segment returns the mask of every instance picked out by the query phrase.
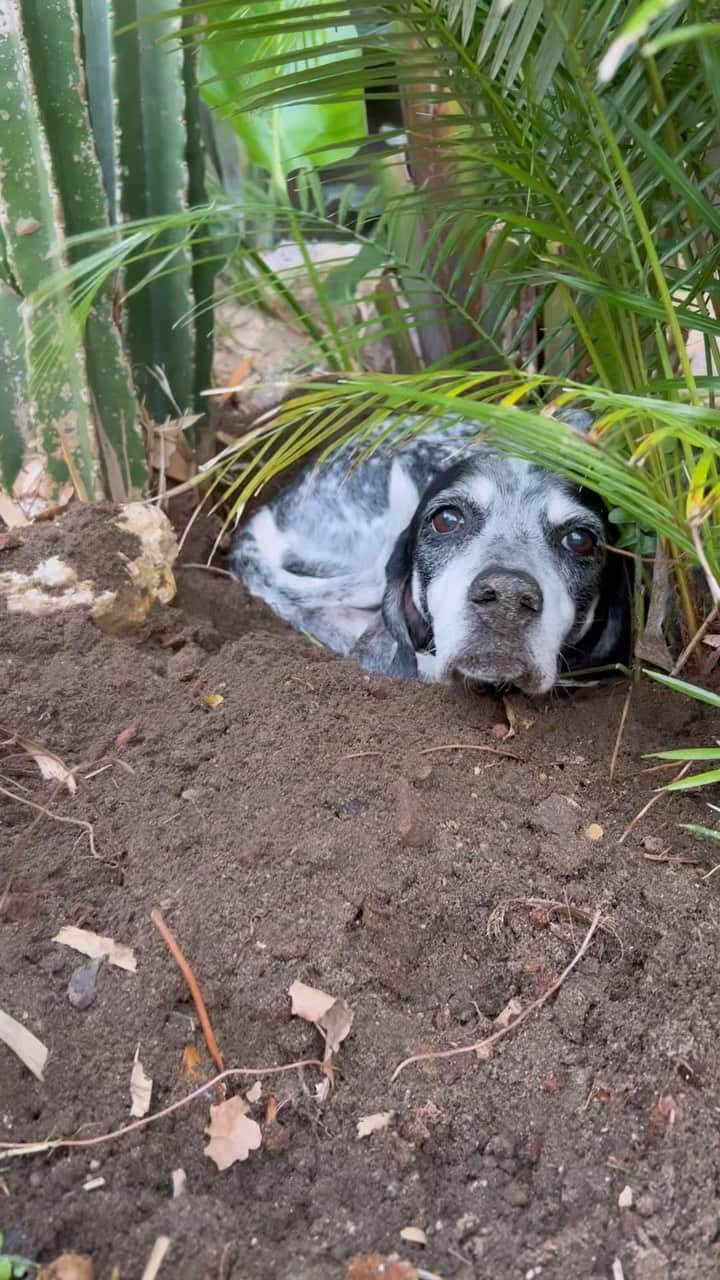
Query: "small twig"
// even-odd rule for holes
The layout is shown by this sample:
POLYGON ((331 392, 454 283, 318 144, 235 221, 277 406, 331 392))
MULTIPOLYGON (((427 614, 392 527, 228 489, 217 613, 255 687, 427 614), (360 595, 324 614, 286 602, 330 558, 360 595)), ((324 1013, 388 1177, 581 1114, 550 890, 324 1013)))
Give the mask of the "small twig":
POLYGON ((720 606, 716 603, 706 618, 680 655, 677 661, 670 672, 671 676, 677 676, 697 647, 701 642, 714 622, 720 615, 720 606))
POLYGON ((482 1053, 494 1044, 515 1030, 534 1012, 540 1009, 565 981, 584 955, 601 920, 602 913, 599 907, 595 912, 587 932, 580 947, 573 958, 560 975, 542 995, 532 1002, 514 1019, 496 1032, 484 1039, 462 1047, 414 1055, 402 1061, 392 1074, 391 1082, 395 1081, 400 1073, 407 1067, 412 1064, 433 1059, 445 1059, 471 1052, 482 1053))
POLYGON ((233 574, 215 565, 192 562, 187 562, 176 566, 176 571, 188 569, 201 570, 214 574, 233 579, 233 574))
POLYGON ((62 823, 78 826, 87 831, 92 855, 95 859, 102 859, 96 848, 94 838, 94 829, 91 823, 85 820, 56 814, 40 804, 20 796, 5 788, 0 785, 0 794, 4 795, 13 801, 30 808, 52 820, 62 823))
POLYGON ((609 769, 609 779, 611 783, 614 779, 630 706, 634 685, 630 683, 624 703, 609 769))
POLYGON ((156 1239, 142 1274, 141 1280, 155 1280, 159 1272, 163 1262, 171 1246, 172 1242, 171 1238, 162 1234, 156 1239))
POLYGON ((159 911, 155 908, 150 915, 151 920, 161 934, 183 975, 191 994, 203 1032, 208 1050, 220 1073, 225 1071, 224 1063, 199 986, 187 960, 159 911))
POLYGON ((85 1139, 72 1139, 64 1138, 41 1141, 16 1143, 0 1142, 0 1161, 8 1158, 42 1153, 60 1148, 86 1148, 114 1140, 166 1117, 217 1087, 227 1079, 243 1076, 263 1076, 283 1073, 312 1066, 322 1070, 323 1064, 320 1059, 305 1059, 278 1066, 262 1068, 233 1068, 227 1069, 203 1084, 183 1098, 152 1114, 132 1122, 108 1133, 85 1139))
POLYGON ((373 756, 380 756, 384 753, 379 750, 368 750, 364 751, 361 751, 344 754, 337 758, 340 760, 350 760, 373 756))
MULTIPOLYGON (((666 792, 664 788, 655 793, 630 822, 618 840, 618 844, 623 843, 627 837, 638 823, 666 792)), ((684 777, 690 768, 692 762, 687 762, 671 781, 674 782, 684 777)))
POLYGON ((419 754, 423 755, 432 753, 457 750, 484 752, 498 756, 510 758, 525 763, 527 762, 514 752, 498 748, 490 745, 483 744, 451 743, 442 745, 428 747, 420 749, 419 754))

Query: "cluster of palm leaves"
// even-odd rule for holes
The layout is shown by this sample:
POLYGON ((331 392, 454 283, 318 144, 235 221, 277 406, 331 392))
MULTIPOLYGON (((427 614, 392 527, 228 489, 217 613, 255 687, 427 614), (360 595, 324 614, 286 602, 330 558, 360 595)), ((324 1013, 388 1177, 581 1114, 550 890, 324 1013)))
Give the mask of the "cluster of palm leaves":
MULTIPOLYGON (((660 595, 672 583, 686 640, 720 600, 718 432, 720 205, 720 12, 701 0, 397 0, 206 0, 181 11, 203 16, 189 38, 199 41, 202 89, 219 126, 242 143, 241 179, 176 221, 176 228, 225 268, 225 285, 258 297, 272 291, 293 305, 294 321, 304 333, 303 362, 314 358, 335 375, 286 404, 277 418, 224 453, 206 475, 213 493, 238 510, 254 490, 310 449, 334 448, 349 435, 370 438, 391 410, 394 432, 414 432, 457 405, 497 446, 539 460, 602 493, 620 530, 620 544, 643 554, 662 544, 660 595), (353 242, 358 255, 316 283, 319 305, 311 314, 294 300, 291 286, 265 265, 257 230, 268 225, 306 250, 315 237, 353 242), (384 376, 363 370, 361 353, 369 331, 332 307, 339 293, 348 298, 370 277, 379 281, 374 330, 393 342, 396 373, 384 376), (401 104, 403 125, 384 132, 382 154, 368 167, 367 107, 401 104), (569 402, 592 409, 596 424, 586 438, 573 435, 550 412, 569 402)), ((94 255, 75 275, 77 298, 85 306, 104 271, 134 257, 147 258, 164 221, 129 226, 124 241, 94 255)))

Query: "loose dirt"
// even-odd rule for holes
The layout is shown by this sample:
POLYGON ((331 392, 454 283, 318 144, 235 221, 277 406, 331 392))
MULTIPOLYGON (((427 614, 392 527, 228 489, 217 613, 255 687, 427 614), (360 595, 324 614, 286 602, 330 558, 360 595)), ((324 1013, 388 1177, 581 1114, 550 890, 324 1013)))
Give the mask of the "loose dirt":
MULTIPOLYGON (((43 743, 79 772, 76 796, 42 781, 32 760, 13 746, 2 750, 0 786, 58 814, 92 823, 98 856, 93 858, 86 832, 0 795, 0 1006, 41 1038, 51 1051, 41 1083, 0 1043, 0 1117, 3 1141, 93 1137, 129 1121, 131 1069, 136 1048, 153 1083, 152 1112, 179 1100, 214 1072, 185 983, 149 916, 159 907, 194 968, 227 1066, 267 1067, 322 1053, 316 1028, 291 1016, 287 989, 296 978, 345 999, 354 1011, 353 1029, 337 1054, 336 1090, 320 1101, 315 1068, 262 1077, 262 1097, 249 1108, 263 1129, 263 1146, 222 1174, 204 1154, 209 1108, 205 1098, 110 1143, 0 1161, 0 1224, 8 1247, 45 1262, 66 1249, 90 1254, 99 1280, 138 1280, 158 1235, 172 1239, 160 1276, 186 1280, 343 1280, 353 1255, 394 1254, 437 1276, 580 1280, 706 1280, 720 1269, 718 1041, 719 877, 706 879, 714 848, 679 829, 682 822, 707 820, 706 797, 663 797, 619 840, 666 774, 648 772, 644 751, 714 741, 718 725, 699 707, 645 684, 634 689, 613 785, 608 771, 628 686, 620 680, 534 705, 512 695, 513 737, 500 698, 374 678, 290 632, 225 576, 180 567, 178 598, 135 635, 110 639, 78 614, 33 621, 0 617, 0 724, 43 743), (562 989, 484 1060, 471 1053, 414 1064, 390 1081, 395 1067, 409 1055, 470 1044, 492 1033, 511 999, 526 1007, 576 955, 597 907, 615 931, 598 931, 562 989), (84 1011, 69 1004, 67 984, 83 957, 52 940, 68 923, 92 929, 135 948, 137 973, 101 966, 95 1001, 84 1011), (387 1127, 358 1139, 357 1122, 378 1112, 393 1112, 387 1127), (173 1199, 173 1172, 186 1174, 185 1190, 173 1199), (275 1120, 264 1123, 270 1097, 279 1105, 275 1120)), ((1 568, 13 568, 13 545, 0 552, 1 568)), ((64 545, 61 519, 50 540, 64 545)))

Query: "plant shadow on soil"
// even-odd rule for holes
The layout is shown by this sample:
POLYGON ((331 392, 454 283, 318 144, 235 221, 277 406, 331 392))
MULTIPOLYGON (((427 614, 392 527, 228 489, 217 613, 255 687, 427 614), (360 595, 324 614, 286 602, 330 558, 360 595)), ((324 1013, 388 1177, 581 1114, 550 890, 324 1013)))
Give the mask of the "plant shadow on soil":
MULTIPOLYGON (((354 1254, 395 1253, 441 1276, 605 1278, 622 1271, 637 1280, 704 1280, 720 1268, 718 1101, 718 879, 703 880, 711 854, 678 828, 681 821, 702 820, 701 798, 662 797, 622 844, 618 838, 664 776, 645 772, 644 751, 712 740, 718 729, 704 709, 642 684, 634 692, 614 785, 607 772, 627 687, 617 681, 531 706, 517 697, 518 733, 503 744, 493 730, 505 717, 497 697, 377 679, 293 634, 225 577, 181 567, 178 597, 133 638, 108 638, 83 617, 0 618, 1 724, 41 741, 72 765, 110 752, 121 761, 53 800, 54 812, 91 821, 100 857, 93 858, 81 829, 42 817, 4 798, 0 858, 0 1003, 51 1049, 41 1084, 0 1044, 2 1139, 15 1141, 108 1132, 129 1119, 129 1078, 136 1047, 153 1082, 153 1110, 177 1100, 193 1087, 183 1077, 183 1052, 192 1043, 212 1074, 185 984, 148 915, 159 906, 197 973, 227 1065, 259 1067, 317 1055, 321 1044, 313 1027, 290 1016, 287 988, 297 978, 347 999, 356 1017, 340 1055, 336 1092, 319 1103, 313 1071, 265 1078, 262 1090, 282 1107, 260 1150, 221 1174, 204 1154, 209 1107, 204 1099, 111 1144, 2 1162, 0 1224, 18 1251, 46 1260, 67 1249, 90 1253, 99 1277, 138 1278, 157 1235, 173 1238, 161 1278, 335 1280, 354 1254), (483 1062, 469 1054, 410 1066, 391 1084, 392 1071, 406 1055, 480 1040, 513 997, 527 1005, 576 953, 586 927, 579 921, 511 905, 499 932, 487 932, 495 908, 532 897, 606 911, 620 938, 600 932, 562 990, 483 1062), (102 967, 94 1003, 82 1012, 68 1003, 67 982, 82 957, 51 940, 65 924, 80 924, 135 947, 137 974, 102 967), (358 1140, 357 1120, 380 1110, 395 1113, 387 1129, 358 1140), (471 751, 421 752, 453 742, 504 747, 521 759, 471 751), (170 1176, 179 1168, 188 1175, 185 1192, 173 1200, 170 1176), (426 1232, 424 1248, 400 1237, 409 1225, 426 1232), (138 733, 117 752, 111 745, 132 724, 138 733), (224 697, 214 709, 201 700, 203 691, 224 697), (604 832, 596 841, 583 834, 595 822, 604 832)), ((45 804, 52 789, 27 773, 27 794, 45 804)))

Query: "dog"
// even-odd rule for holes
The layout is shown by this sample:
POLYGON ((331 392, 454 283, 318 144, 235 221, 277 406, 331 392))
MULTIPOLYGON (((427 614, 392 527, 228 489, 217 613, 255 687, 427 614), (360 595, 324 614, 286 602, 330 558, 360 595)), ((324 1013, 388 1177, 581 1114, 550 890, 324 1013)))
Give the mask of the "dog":
MULTIPOLYGON (((623 560, 609 552, 610 533, 605 508, 598 498, 534 464, 499 453, 473 440, 474 426, 460 419, 434 427, 400 448, 384 443, 358 463, 357 447, 345 446, 319 467, 308 466, 237 532, 230 552, 230 572, 292 626, 378 674, 445 682, 461 677, 465 682, 499 688, 514 686, 530 695, 546 694, 564 672, 608 665, 628 657, 629 600, 623 560)), ((588 427, 590 416, 576 410, 564 415, 572 428, 588 427)))

